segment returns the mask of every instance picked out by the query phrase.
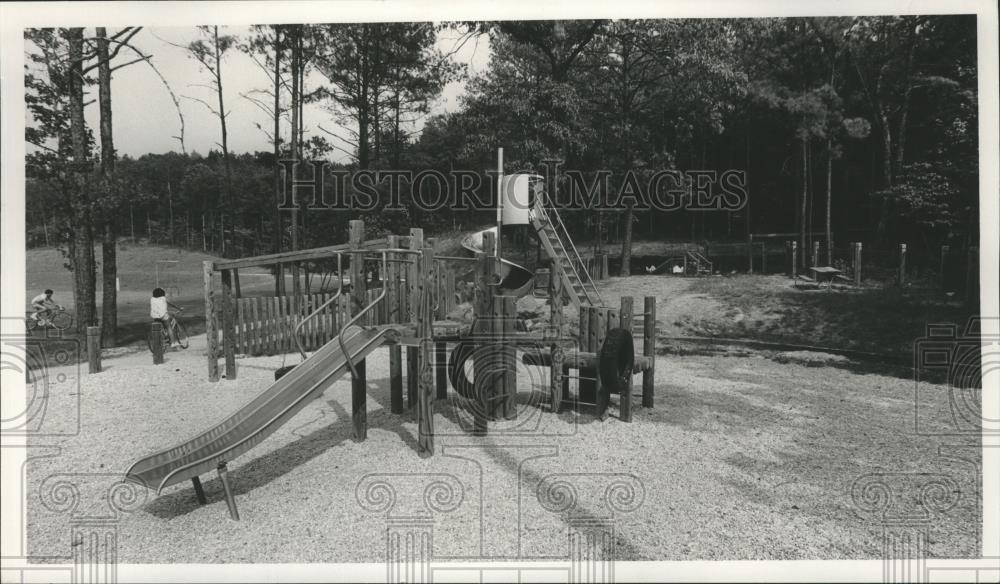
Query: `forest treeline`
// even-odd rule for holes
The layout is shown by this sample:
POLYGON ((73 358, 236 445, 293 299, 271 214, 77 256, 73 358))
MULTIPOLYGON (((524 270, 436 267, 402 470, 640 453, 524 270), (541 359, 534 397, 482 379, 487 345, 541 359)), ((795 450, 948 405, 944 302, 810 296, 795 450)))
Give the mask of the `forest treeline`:
POLYGON ((684 240, 742 240, 751 232, 796 232, 802 247, 850 232, 855 239, 881 244, 906 241, 912 250, 932 250, 944 243, 965 247, 978 238, 978 151, 976 17, 960 15, 746 19, 519 21, 442 23, 379 23, 255 26, 249 34, 235 35, 224 27, 199 27, 199 39, 183 47, 191 59, 191 78, 213 90, 214 100, 194 99, 177 93, 155 68, 155 55, 144 53, 132 41, 143 29, 37 29, 26 31, 27 169, 27 244, 62 247, 73 272, 78 326, 101 322, 105 345, 115 344, 115 252, 120 237, 140 237, 234 257, 344 242, 348 219, 363 217, 373 234, 419 225, 430 231, 472 227, 491 220, 490 212, 447 210, 423 213, 404 191, 402 211, 357 213, 277 209, 285 184, 277 159, 340 160, 333 167, 349 172, 362 169, 488 171, 496 168, 496 149, 503 146, 507 171, 537 170, 546 159, 585 173, 611 170, 611 189, 618 189, 627 170, 642 178, 662 170, 745 170, 748 206, 737 211, 645 211, 626 205, 619 211, 563 213, 571 232, 581 240, 604 239, 614 230, 627 276, 632 237, 684 240), (130 92, 168 91, 176 107, 178 132, 161 138, 174 152, 118 157, 113 142, 111 78, 117 68, 153 66, 159 82, 151 87, 129 87, 130 92), (227 55, 237 50, 253 57, 268 85, 243 95, 265 114, 259 151, 235 154, 228 146, 227 55), (187 107, 207 107, 218 123, 218 148, 203 154, 186 150, 183 113, 187 107), (474 76, 437 42, 443 30, 457 39, 455 47, 488 36, 491 57, 485 71, 474 76), (441 114, 434 105, 447 84, 456 80, 467 86, 456 110, 441 114), (101 110, 99 127, 88 127, 82 114, 91 101, 101 110), (103 281, 103 314, 97 315, 95 295, 98 263, 103 281), (305 104, 321 104, 324 118, 305 121, 305 104))

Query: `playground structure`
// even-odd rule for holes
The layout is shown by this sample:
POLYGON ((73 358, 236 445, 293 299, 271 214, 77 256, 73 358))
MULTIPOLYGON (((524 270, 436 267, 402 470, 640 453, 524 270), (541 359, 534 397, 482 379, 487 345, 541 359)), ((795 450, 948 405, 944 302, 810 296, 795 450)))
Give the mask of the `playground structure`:
POLYGON ((555 209, 548 209, 540 177, 529 175, 501 176, 502 193, 497 227, 473 233, 462 242, 476 257, 435 256, 431 239, 425 242, 422 230, 365 241, 363 221, 351 220, 347 244, 230 260, 204 262, 208 380, 219 381, 221 355, 227 380, 237 379, 236 348, 288 353, 293 342, 302 362, 275 375, 275 383, 218 424, 190 440, 138 460, 125 472, 125 479, 159 492, 167 487, 190 479, 199 503, 206 502, 199 475, 217 469, 232 519, 239 519, 226 464, 261 442, 349 371, 352 379, 352 422, 355 441, 367 439, 366 357, 383 344, 389 347, 390 411, 403 414, 402 347, 407 349, 407 406, 416 409, 419 455, 434 455, 434 401, 447 399, 449 379, 459 402, 473 414, 475 434, 486 434, 489 420, 517 418, 515 360, 520 349, 524 364, 550 366, 548 409, 557 413, 573 403, 594 403, 600 418, 606 417, 611 393, 620 393, 619 419, 631 423, 632 375, 643 372, 643 407, 652 407, 655 351, 655 298, 646 297, 642 314, 634 314, 632 297, 622 298, 620 307, 606 307, 555 209), (317 260, 335 259, 339 273, 337 293, 267 299, 239 299, 239 269, 317 260), (544 331, 528 332, 516 315, 516 299, 536 291, 535 273, 502 258, 500 237, 503 225, 531 223, 548 255, 546 295, 550 306, 550 324, 544 331), (436 318, 454 294, 455 270, 446 269, 451 263, 474 264, 474 316, 470 324, 436 318), (581 333, 576 341, 563 334, 565 301, 579 308, 581 333), (642 319, 643 355, 634 356, 633 322, 642 319), (366 264, 377 262, 378 278, 368 282, 366 264), (577 399, 570 398, 570 378, 579 378, 577 399), (349 261, 349 291, 342 270, 345 255, 349 261), (221 291, 213 287, 213 273, 221 274, 221 291), (466 374, 466 363, 472 361, 473 380, 466 374))

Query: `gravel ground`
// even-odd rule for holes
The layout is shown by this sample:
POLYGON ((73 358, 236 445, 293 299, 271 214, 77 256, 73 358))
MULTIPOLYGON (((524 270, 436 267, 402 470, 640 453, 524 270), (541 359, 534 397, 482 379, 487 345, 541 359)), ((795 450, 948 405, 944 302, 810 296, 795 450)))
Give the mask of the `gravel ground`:
MULTIPOLYGON (((115 517, 120 563, 385 561, 386 517, 415 516, 434 506, 447 508, 434 514, 434 557, 565 557, 568 529, 582 520, 614 521, 619 560, 872 559, 881 558, 881 518, 860 512, 851 500, 851 484, 862 475, 879 472, 944 474, 956 481, 957 504, 932 518, 929 551, 934 557, 972 557, 979 554, 978 445, 942 457, 937 440, 913 435, 913 379, 874 372, 839 358, 790 354, 782 362, 746 351, 735 356, 660 356, 656 368, 656 409, 636 407, 631 425, 613 418, 597 424, 588 410, 542 415, 532 383, 547 376, 547 369, 520 368, 519 420, 492 424, 488 437, 473 437, 462 430, 468 418, 448 402, 436 404, 436 456, 422 460, 417 454, 414 414, 389 414, 387 349, 380 349, 368 358, 368 439, 361 444, 351 438, 349 377, 340 380, 284 427, 229 466, 242 521, 229 521, 220 483, 214 474, 202 477, 210 504, 198 506, 189 483, 171 487, 158 497, 150 492, 115 517), (540 505, 538 494, 563 472, 577 495, 571 514, 540 505), (372 473, 384 475, 396 492, 393 509, 377 508, 378 488, 366 509, 355 488, 372 473), (604 494, 613 477, 631 476, 632 492, 610 507, 604 494), (454 496, 424 488, 436 479, 452 487, 454 496)), ((66 424, 79 414, 81 431, 73 437, 33 439, 27 471, 28 554, 63 562, 72 553, 72 526, 108 511, 107 493, 133 460, 202 431, 267 388, 282 357, 240 358, 238 380, 207 383, 203 338, 195 338, 187 351, 167 353, 166 364, 154 367, 145 351, 104 358, 104 372, 92 376, 68 366, 50 371, 48 419, 66 424), (79 505, 69 505, 55 475, 67 475, 79 492, 79 505)), ((924 386, 932 410, 947 411, 947 387, 924 386)))

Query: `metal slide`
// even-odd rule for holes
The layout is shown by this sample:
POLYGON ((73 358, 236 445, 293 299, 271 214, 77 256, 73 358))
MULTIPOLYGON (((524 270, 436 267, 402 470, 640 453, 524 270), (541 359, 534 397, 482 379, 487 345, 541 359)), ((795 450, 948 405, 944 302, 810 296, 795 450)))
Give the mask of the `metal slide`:
POLYGON ((352 325, 344 334, 344 346, 346 350, 342 352, 338 337, 331 340, 242 408, 205 432, 181 444, 145 457, 134 463, 126 472, 125 480, 153 489, 159 494, 164 488, 216 469, 220 463, 228 462, 257 445, 300 411, 313 399, 318 397, 349 369, 348 358, 353 362, 359 361, 382 344, 383 337, 395 333, 394 329, 386 328, 368 330, 352 325))
MULTIPOLYGON (((515 296, 519 298, 529 293, 532 288, 534 276, 533 272, 522 266, 504 259, 500 257, 500 288, 502 294, 515 296)), ((461 245, 466 249, 474 253, 483 253, 484 234, 488 232, 497 233, 497 227, 492 227, 468 235, 462 241, 461 245)))

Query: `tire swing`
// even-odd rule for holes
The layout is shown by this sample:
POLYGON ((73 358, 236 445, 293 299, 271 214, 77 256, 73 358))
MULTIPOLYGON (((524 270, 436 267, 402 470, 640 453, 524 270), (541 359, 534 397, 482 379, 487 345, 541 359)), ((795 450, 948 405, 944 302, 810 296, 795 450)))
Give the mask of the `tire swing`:
POLYGON ((619 394, 630 390, 635 360, 634 355, 634 342, 631 333, 621 328, 616 328, 609 331, 599 353, 598 360, 598 374, 601 381, 601 386, 597 401, 597 417, 602 420, 606 419, 608 406, 610 401, 610 394, 614 393, 619 394))

